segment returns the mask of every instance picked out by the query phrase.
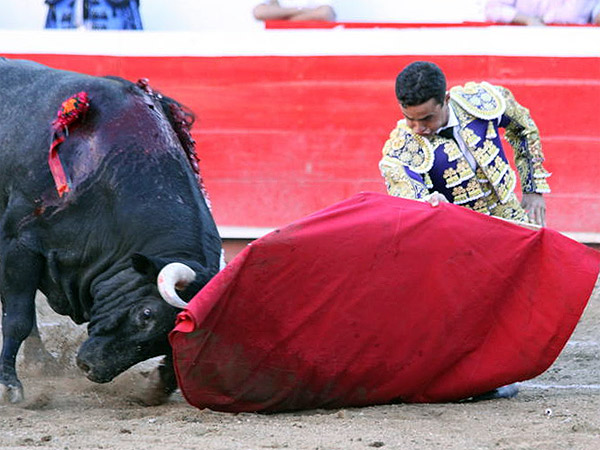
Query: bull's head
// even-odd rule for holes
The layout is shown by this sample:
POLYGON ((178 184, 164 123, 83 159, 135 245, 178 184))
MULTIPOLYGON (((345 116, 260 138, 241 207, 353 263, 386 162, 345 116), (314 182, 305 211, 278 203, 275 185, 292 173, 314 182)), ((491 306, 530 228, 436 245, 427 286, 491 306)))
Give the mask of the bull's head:
MULTIPOLYGON (((120 287, 103 299, 104 306, 94 311, 88 328, 89 338, 80 348, 77 358, 77 363, 90 380, 101 383, 110 381, 116 376, 135 364, 153 357, 169 354, 171 350, 168 341, 168 335, 174 325, 178 309, 186 306, 185 301, 181 299, 175 290, 183 290, 195 280, 204 278, 202 274, 181 263, 170 263, 165 265, 165 261, 137 255, 133 259, 133 268, 137 275, 131 276, 131 269, 119 276, 123 279, 115 280, 120 287)), ((197 286, 195 282, 184 293, 184 297, 190 298, 203 283, 197 286)))

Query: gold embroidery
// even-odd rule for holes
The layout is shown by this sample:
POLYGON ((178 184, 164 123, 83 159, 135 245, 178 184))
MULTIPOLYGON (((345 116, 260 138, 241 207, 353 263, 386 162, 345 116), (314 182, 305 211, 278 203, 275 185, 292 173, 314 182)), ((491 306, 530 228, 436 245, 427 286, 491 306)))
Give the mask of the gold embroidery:
POLYGON ((424 185, 407 174, 405 166, 400 163, 398 159, 390 156, 384 156, 379 163, 379 167, 385 181, 387 190, 390 195, 413 199, 422 198, 429 193, 424 185))
POLYGON ((463 157, 457 164, 456 169, 461 180, 465 180, 473 177, 474 175, 472 168, 470 166, 467 161, 463 157))
POLYGON ((423 154, 422 154, 417 153, 412 155, 412 158, 409 165, 412 167, 418 167, 422 165, 424 161, 424 157, 423 154))
POLYGON ((406 180, 400 180, 390 187, 389 191, 390 195, 405 198, 414 198, 414 192, 412 186, 410 182, 406 180))
POLYGON ((479 184, 476 180, 477 179, 471 179, 468 183, 466 188, 469 198, 469 200, 473 200, 481 197, 484 195, 482 190, 479 184))
POLYGON ((483 146, 478 148, 473 151, 473 154, 479 165, 483 167, 489 165, 492 160, 499 154, 500 150, 495 144, 492 140, 486 140, 483 146))
POLYGON ((398 158, 403 164, 408 165, 412 158, 412 154, 410 153, 410 149, 406 149, 409 151, 400 153, 399 158, 398 158))
POLYGON ((506 180, 503 179, 501 183, 500 182, 496 188, 496 190, 497 194, 501 203, 503 203, 503 199, 506 199, 507 195, 508 195, 506 187, 506 180))
POLYGON ((551 173, 547 172, 545 168, 543 167, 541 162, 535 162, 534 165, 534 178, 547 178, 551 176, 551 173))
POLYGON ((499 117, 503 114, 506 108, 506 102, 500 93, 491 85, 485 82, 479 83, 470 82, 463 86, 455 86, 450 91, 451 99, 469 113, 478 118, 489 120, 499 117))
POLYGON ((444 151, 448 157, 448 161, 450 162, 454 161, 458 159, 462 156, 462 151, 461 153, 460 149, 457 144, 453 141, 449 141, 444 144, 444 151))
POLYGON ((550 193, 551 191, 548 182, 544 179, 537 179, 535 183, 536 184, 536 188, 535 192, 538 193, 550 193))
POLYGON ((473 148, 477 146, 481 140, 481 138, 474 133, 471 129, 467 128, 462 128, 460 131, 461 136, 466 144, 468 148, 473 148))
MULTIPOLYGON (((498 179, 499 179, 504 176, 506 172, 510 169, 509 165, 498 155, 494 160, 494 168, 497 175, 496 175, 498 179)), ((495 183, 492 179, 492 183, 495 184, 495 183)))
POLYGON ((505 175, 500 182, 495 188, 499 201, 503 204, 507 202, 511 194, 513 194, 516 183, 516 176, 512 170, 508 170, 505 175))
POLYGON ((411 153, 415 153, 419 151, 420 149, 420 147, 418 143, 414 140, 409 140, 405 145, 406 150, 407 150, 411 153))
POLYGON ((477 178, 480 183, 487 183, 488 181, 487 177, 481 168, 481 167, 478 166, 476 169, 476 174, 477 178))
POLYGON ((425 173, 423 177, 424 179, 425 184, 428 189, 430 189, 433 187, 433 183, 429 174, 427 173, 425 173))
POLYGON ((486 135, 486 139, 493 139, 497 137, 497 135, 494 124, 491 120, 490 122, 489 120, 486 135))
POLYGON ((405 144, 405 140, 403 136, 398 136, 394 138, 392 138, 389 140, 392 149, 395 150, 401 149, 405 144))
POLYGON ((475 95, 478 91, 477 86, 475 82, 469 82, 464 86, 463 90, 465 94, 470 95, 475 95))
POLYGON ((544 158, 538 129, 531 117, 528 109, 519 104, 515 99, 512 93, 504 87, 498 86, 497 88, 503 96, 507 105, 505 115, 511 120, 506 128, 505 137, 514 150, 515 164, 518 170, 522 186, 523 192, 538 192, 540 193, 549 192, 549 187, 547 182, 538 183, 538 179, 545 178, 550 175, 545 170, 542 165, 544 158))
POLYGON ((383 150, 383 155, 398 159, 403 165, 407 166, 415 172, 422 174, 428 172, 433 165, 434 159, 434 151, 431 145, 425 139, 413 133, 406 125, 405 121, 400 121, 397 126, 390 134, 390 138, 385 144, 383 150))
POLYGON ((496 167, 500 167, 500 170, 504 170, 507 166, 506 162, 502 159, 500 155, 497 155, 494 160, 494 164, 496 167))
POLYGON ((471 209, 478 212, 486 214, 490 214, 486 201, 483 199, 479 199, 472 205, 471 209))
POLYGON ((491 165, 488 169, 488 173, 489 179, 493 186, 497 185, 503 175, 499 167, 495 165, 491 165))
POLYGON ((458 186, 453 189, 452 194, 454 200, 453 204, 454 203, 459 205, 467 202, 468 200, 467 192, 466 192, 465 188, 461 186, 458 186))
POLYGON ((450 188, 460 184, 461 181, 458 174, 455 169, 450 167, 445 170, 443 176, 446 181, 446 187, 450 188))
POLYGON ((505 204, 498 204, 494 206, 491 210, 493 215, 507 219, 529 223, 529 220, 525 212, 518 201, 515 194, 512 192, 506 200, 505 204))

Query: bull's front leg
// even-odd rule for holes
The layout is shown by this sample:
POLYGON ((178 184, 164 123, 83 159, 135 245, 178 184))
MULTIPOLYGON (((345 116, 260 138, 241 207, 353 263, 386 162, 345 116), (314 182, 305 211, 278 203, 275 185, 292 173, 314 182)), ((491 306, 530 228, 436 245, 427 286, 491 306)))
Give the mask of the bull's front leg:
POLYGON ((8 243, 3 239, 0 255, 0 294, 2 301, 2 326, 3 344, 0 359, 0 402, 18 403, 24 399, 23 387, 17 376, 16 367, 16 358, 22 343, 32 330, 35 317, 35 295, 43 262, 40 256, 36 255, 12 241, 8 243))
POLYGON ((147 388, 145 393, 144 398, 140 399, 146 406, 155 406, 167 402, 170 396, 178 387, 174 368, 172 354, 169 354, 164 357, 160 364, 153 373, 150 374, 147 388))
POLYGON ((62 368, 58 362, 47 350, 41 338, 35 314, 34 315, 34 321, 32 331, 24 342, 22 346, 23 365, 35 374, 49 376, 55 376, 63 373, 62 368))

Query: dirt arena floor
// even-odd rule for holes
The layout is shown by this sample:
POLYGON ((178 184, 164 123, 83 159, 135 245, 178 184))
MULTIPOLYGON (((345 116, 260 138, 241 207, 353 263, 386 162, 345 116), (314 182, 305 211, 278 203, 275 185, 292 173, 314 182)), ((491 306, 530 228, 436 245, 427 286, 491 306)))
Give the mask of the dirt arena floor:
POLYGON ((136 366, 108 384, 98 385, 86 380, 73 365, 77 344, 85 335, 85 328, 76 326, 51 312, 39 298, 43 336, 51 353, 67 370, 61 376, 47 376, 48 368, 28 367, 21 358, 19 366, 27 400, 19 405, 0 405, 0 449, 161 449, 165 448, 211 450, 305 449, 309 450, 406 449, 600 449, 600 294, 592 298, 574 334, 556 363, 540 377, 521 383, 517 398, 474 403, 436 404, 410 404, 314 411, 271 415, 220 413, 192 408, 177 392, 167 404, 156 407, 143 407, 139 401, 151 362, 136 366))

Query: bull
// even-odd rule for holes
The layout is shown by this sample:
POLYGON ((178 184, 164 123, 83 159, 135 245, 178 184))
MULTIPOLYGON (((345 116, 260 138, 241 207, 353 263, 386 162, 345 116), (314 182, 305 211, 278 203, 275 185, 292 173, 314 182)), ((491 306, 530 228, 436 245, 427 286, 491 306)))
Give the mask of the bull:
POLYGON ((2 326, 3 343, 0 364, 0 394, 2 401, 16 403, 24 400, 24 392, 15 367, 17 352, 28 335, 37 330, 34 298, 38 289, 46 296, 51 309, 79 324, 87 322, 88 337, 77 352, 77 364, 93 382, 106 383, 138 362, 165 355, 155 374, 160 402, 177 388, 168 338, 178 310, 162 298, 181 300, 175 290, 176 286, 185 302, 219 271, 222 244, 203 189, 190 131, 194 115, 175 100, 153 91, 145 80, 134 83, 115 77, 98 77, 54 69, 32 62, 0 58, 0 267, 0 293, 3 307, 2 326))

